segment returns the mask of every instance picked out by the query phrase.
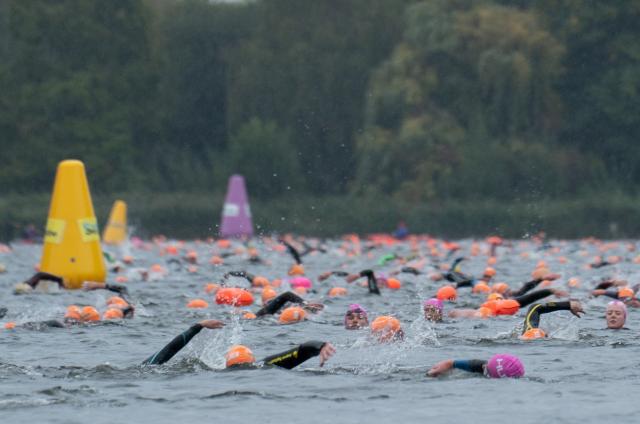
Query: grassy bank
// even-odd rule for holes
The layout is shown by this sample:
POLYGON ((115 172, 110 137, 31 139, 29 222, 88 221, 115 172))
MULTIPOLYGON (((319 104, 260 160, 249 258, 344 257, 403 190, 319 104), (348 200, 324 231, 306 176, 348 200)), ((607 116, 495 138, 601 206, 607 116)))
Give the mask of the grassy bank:
MULTIPOLYGON (((366 233, 392 231, 399 219, 404 219, 413 232, 455 238, 495 234, 518 238, 544 229, 550 236, 561 238, 577 238, 591 235, 604 238, 640 237, 640 198, 622 195, 609 195, 601 197, 561 200, 543 200, 536 202, 514 202, 506 204, 493 201, 409 205, 384 199, 373 199, 338 197, 294 197, 265 201, 254 200, 251 204, 257 231, 262 233, 287 232, 321 236, 333 236, 349 232, 366 233)), ((146 236, 161 234, 177 238, 200 238, 216 235, 223 198, 221 193, 122 193, 113 195, 93 195, 94 206, 102 229, 114 199, 123 199, 129 204, 129 223, 135 227, 135 234, 146 236)), ((48 210, 49 194, 7 195, 0 198, 0 239, 9 240, 19 237, 24 226, 32 222, 39 230, 43 229, 48 210)))

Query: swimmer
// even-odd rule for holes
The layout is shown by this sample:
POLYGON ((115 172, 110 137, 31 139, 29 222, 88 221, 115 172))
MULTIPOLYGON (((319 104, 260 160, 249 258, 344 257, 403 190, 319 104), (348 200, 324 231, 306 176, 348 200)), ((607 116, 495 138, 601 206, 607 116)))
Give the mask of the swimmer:
POLYGON ((534 304, 529 308, 525 317, 523 330, 521 339, 532 339, 545 337, 545 332, 539 329, 540 315, 547 313, 564 310, 570 311, 574 315, 580 319, 580 313, 584 314, 585 313, 580 302, 572 300, 573 301, 555 302, 550 302, 543 304, 534 304))
POLYGON ((273 315, 283 308, 288 302, 302 305, 303 309, 313 313, 317 313, 324 308, 324 305, 319 303, 311 303, 304 300, 304 299, 292 292, 286 292, 277 296, 271 300, 264 306, 255 313, 256 317, 267 315, 273 315))
MULTIPOLYGON (((308 341, 284 352, 269 356, 260 361, 258 365, 273 365, 287 369, 291 369, 303 363, 314 356, 320 356, 320 366, 323 366, 326 361, 335 353, 335 349, 330 343, 317 341, 308 341)), ((216 320, 205 320, 193 325, 187 330, 176 337, 161 350, 145 360, 141 365, 158 365, 166 363, 191 341, 192 338, 200 332, 203 328, 212 329, 218 329, 224 326, 223 322, 216 320)), ((242 365, 247 366, 255 366, 255 360, 250 350, 245 348, 246 359, 239 361, 231 361, 230 355, 227 355, 227 367, 242 365)))
POLYGON ((436 377, 443 375, 453 369, 459 369, 469 372, 481 374, 490 378, 519 378, 524 376, 525 372, 523 364, 518 357, 506 354, 496 354, 487 361, 474 359, 470 360, 457 360, 451 359, 440 362, 432 367, 427 373, 427 376, 436 377))
POLYGON ((94 282, 84 282, 81 288, 85 291, 90 291, 104 289, 119 294, 118 299, 119 301, 109 305, 113 308, 120 309, 123 315, 123 318, 133 318, 135 312, 135 308, 132 302, 128 298, 128 291, 126 287, 114 284, 94 282))
POLYGON ((372 270, 367 269, 362 271, 358 274, 351 274, 346 277, 347 282, 351 283, 361 277, 366 277, 369 291, 369 293, 374 294, 380 295, 381 294, 379 290, 377 280, 372 270))
POLYGON ((622 302, 618 300, 614 300, 609 302, 607 306, 605 316, 608 329, 629 329, 624 326, 626 321, 627 315, 627 309, 626 305, 622 302))
MULTIPOLYGON (((640 307, 640 301, 636 298, 634 290, 631 288, 614 284, 610 288, 606 289, 597 289, 593 290, 591 294, 596 297, 603 295, 614 299, 619 300, 630 306, 636 307, 640 307)), ((602 283, 598 286, 603 286, 606 284, 602 283)))
POLYGON ((58 284, 59 288, 66 289, 66 283, 63 277, 57 276, 49 273, 43 272, 38 272, 30 278, 24 282, 16 285, 14 291, 17 294, 21 294, 25 293, 30 292, 36 288, 40 282, 52 282, 58 284))
POLYGON ((436 298, 431 298, 423 302, 423 308, 424 316, 425 320, 433 322, 442 322, 443 316, 443 301, 436 298))
POLYGON ((367 312, 361 305, 357 304, 350 304, 345 315, 344 322, 345 329, 352 330, 356 330, 366 328, 369 324, 367 312))

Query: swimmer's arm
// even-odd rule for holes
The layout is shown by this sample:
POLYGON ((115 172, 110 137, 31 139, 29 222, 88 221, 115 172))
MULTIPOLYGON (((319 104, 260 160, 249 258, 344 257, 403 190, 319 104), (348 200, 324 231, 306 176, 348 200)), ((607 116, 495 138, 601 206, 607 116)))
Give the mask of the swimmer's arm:
POLYGON ((604 291, 603 295, 614 299, 619 299, 618 290, 615 288, 611 289, 609 289, 605 291, 604 291))
POLYGON ((222 322, 214 320, 206 320, 193 325, 187 330, 176 337, 160 351, 151 356, 144 361, 141 365, 157 365, 162 364, 168 361, 190 342, 191 339, 201 331, 204 327, 211 329, 220 328, 225 325, 222 322))
POLYGON ((291 292, 286 292, 279 295, 268 303, 267 305, 263 306, 260 310, 255 313, 257 317, 261 316, 274 314, 280 310, 287 302, 302 304, 305 302, 303 298, 291 292))
POLYGON ((608 289, 613 286, 614 286, 614 281, 610 280, 608 280, 600 283, 596 286, 594 290, 604 290, 608 289))
POLYGON ((478 360, 456 360, 451 359, 442 361, 432 367, 427 373, 428 376, 435 377, 439 376, 455 368, 470 372, 479 373, 484 373, 484 368, 486 364, 486 361, 478 360))
POLYGON ((563 294, 563 292, 557 291, 554 289, 544 289, 536 291, 520 296, 512 298, 519 303, 522 308, 544 298, 555 294, 558 295, 563 294))
POLYGON ((471 287, 475 286, 476 280, 472 279, 466 279, 468 280, 464 280, 456 282, 456 288, 467 287, 471 287))
POLYGON ((514 297, 518 297, 523 295, 532 290, 540 284, 543 280, 541 279, 535 279, 528 282, 524 283, 522 287, 516 291, 511 294, 514 297))
POLYGON ((379 295, 381 294, 377 285, 377 280, 376 282, 375 276, 372 270, 364 270, 360 272, 360 276, 368 277, 367 278, 368 288, 370 293, 379 295))
POLYGON ((241 277, 246 279, 247 280, 251 283, 252 283, 255 276, 245 271, 231 271, 227 273, 222 277, 226 280, 229 276, 241 277))
POLYGON ((64 283, 64 278, 49 273, 43 272, 38 272, 29 279, 24 283, 28 285, 32 288, 36 289, 35 288, 40 281, 44 280, 48 281, 52 281, 58 284, 61 288, 65 288, 64 283))
POLYGON ((286 247, 288 251, 294 259, 297 264, 302 264, 301 258, 299 252, 292 245, 287 242, 283 240, 281 240, 281 244, 282 242, 286 247))
POLYGON ((423 273, 417 269, 413 267, 404 267, 399 271, 402 273, 409 273, 415 275, 419 275, 423 273))
POLYGON ((308 341, 292 349, 267 357, 262 361, 266 364, 281 367, 287 369, 291 369, 303 363, 313 357, 320 355, 325 346, 332 346, 328 343, 319 341, 308 341))

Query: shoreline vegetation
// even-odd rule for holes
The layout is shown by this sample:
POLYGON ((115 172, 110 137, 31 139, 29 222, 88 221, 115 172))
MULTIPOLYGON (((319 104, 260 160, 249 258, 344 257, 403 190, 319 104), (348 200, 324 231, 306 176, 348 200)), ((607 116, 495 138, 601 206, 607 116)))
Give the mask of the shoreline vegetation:
MULTIPOLYGON (((325 196, 294 196, 278 197, 271 200, 250 199, 256 235, 288 232, 311 236, 333 237, 348 233, 368 234, 393 231, 399 220, 404 220, 413 234, 426 234, 453 239, 484 236, 495 234, 514 239, 525 238, 544 230, 550 238, 572 239, 592 236, 605 239, 622 238, 637 238, 640 234, 640 198, 629 195, 609 193, 605 195, 566 199, 530 199, 519 201, 453 201, 412 204, 384 197, 325 196)), ((216 237, 225 194, 208 192, 167 192, 161 193, 120 193, 116 195, 93 194, 93 202, 100 229, 104 228, 111 206, 116 199, 122 199, 128 203, 129 224, 133 229, 132 234, 146 238, 160 233, 170 238, 187 239, 216 237)), ((6 217, 0 223, 0 240, 7 241, 19 239, 25 226, 33 223, 41 234, 44 229, 49 206, 50 194, 11 194, 0 197, 0 216, 6 217)))

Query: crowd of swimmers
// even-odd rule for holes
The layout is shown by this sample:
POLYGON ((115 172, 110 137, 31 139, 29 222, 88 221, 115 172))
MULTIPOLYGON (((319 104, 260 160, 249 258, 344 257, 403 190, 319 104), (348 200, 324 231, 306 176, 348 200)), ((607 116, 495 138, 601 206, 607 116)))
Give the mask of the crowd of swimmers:
MULTIPOLYGON (((388 276, 370 269, 357 271, 329 270, 319 275, 318 280, 344 281, 347 285, 361 283, 361 297, 383 295, 381 287, 396 290, 403 286, 398 276, 407 273, 441 286, 421 302, 424 320, 434 325, 449 320, 472 319, 489 319, 499 316, 512 316, 524 310, 520 340, 529 341, 549 337, 540 325, 542 315, 565 310, 578 318, 586 312, 580 300, 569 298, 569 291, 552 286, 562 275, 550 271, 546 263, 540 262, 533 271, 531 280, 515 285, 494 281, 496 276, 497 248, 504 242, 494 236, 487 240, 489 266, 478 277, 464 273, 462 267, 466 258, 459 255, 462 248, 455 243, 439 242, 446 253, 438 252, 436 239, 428 239, 429 254, 421 253, 417 239, 408 239, 413 247, 411 254, 404 258, 395 254, 383 256, 378 263, 395 265, 396 269, 389 271, 388 276), (475 298, 484 297, 474 308, 449 307, 457 300, 459 293, 468 289, 475 298), (444 259, 453 262, 445 267, 444 259)), ((305 299, 313 284, 306 276, 302 258, 310 254, 326 254, 330 250, 319 241, 289 238, 270 242, 272 250, 288 253, 294 261, 287 273, 288 290, 277 293, 284 281, 267 279, 244 270, 227 271, 218 284, 208 284, 204 291, 215 296, 216 302, 241 308, 253 304, 253 295, 261 295, 262 307, 254 312, 243 310, 243 320, 277 315, 279 324, 291 324, 305 320, 309 315, 321 312, 326 305, 305 299)), ((106 309, 101 313, 92 305, 69 305, 62 319, 5 324, 5 329, 53 327, 65 327, 134 318, 136 306, 121 278, 119 283, 85 282, 81 288, 86 291, 103 290, 112 293, 106 302, 106 309)), ((241 345, 231 346, 224 357, 228 368, 270 366, 291 369, 319 355, 321 367, 337 351, 329 341, 310 340, 257 361, 249 347, 241 345)), ((495 378, 524 376, 524 366, 518 357, 504 353, 490 355, 487 359, 448 359, 431 366, 426 372, 426 376, 437 377, 456 369, 495 378)), ((589 295, 593 297, 605 296, 611 299, 606 306, 605 317, 606 329, 624 331, 629 307, 640 306, 635 294, 640 287, 630 285, 624 280, 606 279, 597 283, 589 295)), ((344 317, 344 328, 351 331, 368 330, 376 343, 391 343, 403 340, 404 332, 399 318, 389 315, 378 316, 370 320, 368 310, 360 303, 348 304, 344 317)), ((167 362, 204 329, 215 330, 224 327, 225 323, 218 320, 202 320, 177 335, 164 347, 143 361, 143 365, 159 365, 167 362)), ((43 284, 53 284, 64 290, 67 285, 64 277, 38 271, 33 277, 15 286, 15 294, 25 294, 33 291, 43 284)), ((341 255, 356 256, 371 252, 390 243, 362 242, 355 236, 350 236, 341 247, 341 255)), ((166 247, 171 253, 167 264, 192 267, 199 265, 197 253, 193 249, 180 258, 179 249, 166 247)), ((234 254, 247 253, 248 264, 271 264, 261 258, 255 246, 237 249, 234 254)), ((132 265, 132 257, 111 266, 111 271, 117 275, 132 265)), ((346 287, 331 287, 328 297, 347 296, 346 287)), ((137 273, 142 280, 161 270, 157 267, 137 273)), ((589 266, 598 269, 618 262, 597 260, 589 266)), ((206 307, 206 300, 191 301, 188 307, 206 307)), ((480 248, 474 242, 469 255, 476 256, 480 248)), ((219 264, 234 253, 210 261, 219 264)), ((578 284, 570 279, 566 282, 569 288, 575 288, 578 284)), ((7 308, 0 308, 0 319, 8 313, 7 308)), ((538 242, 541 249, 549 249, 551 245, 538 242)), ((229 241, 224 249, 232 248, 229 241)))

